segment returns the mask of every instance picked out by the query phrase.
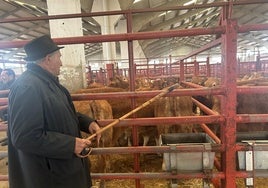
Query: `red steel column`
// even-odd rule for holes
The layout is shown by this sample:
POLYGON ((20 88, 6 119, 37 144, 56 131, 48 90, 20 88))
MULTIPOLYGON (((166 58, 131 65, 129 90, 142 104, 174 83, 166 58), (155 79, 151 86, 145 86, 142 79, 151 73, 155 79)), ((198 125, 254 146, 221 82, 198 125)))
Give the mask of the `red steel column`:
POLYGON ((223 22, 226 28, 226 33, 222 35, 222 46, 223 52, 222 51, 223 64, 223 74, 222 85, 225 86, 226 93, 222 96, 221 108, 222 114, 226 119, 225 123, 221 127, 221 140, 225 147, 225 151, 222 155, 222 169, 225 174, 225 180, 222 181, 223 187, 228 188, 236 188, 236 151, 235 147, 236 143, 236 75, 237 61, 236 57, 237 51, 237 32, 236 30, 237 26, 237 22, 233 20, 228 19, 223 22))
POLYGON ((108 81, 109 83, 110 79, 114 78, 114 64, 109 63, 111 64, 106 64, 107 76, 108 81))
MULTIPOLYGON (((89 86, 93 81, 93 77, 91 67, 92 66, 88 65, 86 67, 86 74, 87 86, 89 86)), ((95 79, 94 81, 96 81, 95 79)))
POLYGON ((194 76, 199 76, 199 64, 196 60, 195 58, 194 63, 194 76))
MULTIPOLYGON (((135 78, 134 61, 134 55, 133 44, 133 40, 128 40, 128 49, 129 67, 129 77, 130 91, 135 91, 135 78)), ((137 126, 134 126, 133 124, 132 129, 133 145, 136 146, 138 146, 138 131, 137 126)), ((140 161, 139 154, 137 153, 135 154, 134 155, 134 169, 135 173, 139 172, 140 170, 140 161)), ((132 15, 133 14, 129 13, 126 15, 127 19, 127 33, 132 33, 132 15)), ((135 98, 131 98, 131 103, 133 110, 136 106, 136 102, 135 98)), ((140 188, 141 186, 140 181, 141 180, 137 179, 135 181, 136 188, 140 188)), ((135 114, 132 116, 135 117, 135 114)))
MULTIPOLYGON (((211 68, 210 63, 210 59, 211 58, 207 57, 206 65, 207 69, 207 77, 211 77, 212 75, 211 74, 211 68)), ((216 69, 214 66, 214 71, 213 69, 214 75, 213 76, 216 77, 215 71, 216 73, 215 69, 216 69)))
POLYGON ((256 72, 258 72, 262 70, 262 62, 260 60, 260 55, 257 55, 256 59, 256 63, 255 68, 256 66, 256 72))
POLYGON ((172 55, 169 55, 169 76, 172 76, 172 55))
POLYGON ((183 61, 180 61, 180 81, 185 81, 184 69, 184 65, 183 61))

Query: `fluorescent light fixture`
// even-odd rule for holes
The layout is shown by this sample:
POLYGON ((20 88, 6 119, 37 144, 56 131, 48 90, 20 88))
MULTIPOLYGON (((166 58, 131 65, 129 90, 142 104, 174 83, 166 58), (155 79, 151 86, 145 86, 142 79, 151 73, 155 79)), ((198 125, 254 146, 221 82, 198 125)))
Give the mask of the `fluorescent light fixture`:
POLYGON ((157 16, 160 17, 169 13, 173 11, 168 11, 163 13, 162 13, 157 16))
POLYGON ((167 13, 162 13, 157 16, 160 17, 166 14, 167 13))
POLYGON ((183 4, 185 6, 192 5, 190 4, 196 3, 196 0, 192 0, 183 4))
POLYGON ((133 4, 137 3, 143 0, 135 0, 133 4))
POLYGON ((96 24, 90 21, 88 21, 88 23, 94 26, 96 26, 96 24))

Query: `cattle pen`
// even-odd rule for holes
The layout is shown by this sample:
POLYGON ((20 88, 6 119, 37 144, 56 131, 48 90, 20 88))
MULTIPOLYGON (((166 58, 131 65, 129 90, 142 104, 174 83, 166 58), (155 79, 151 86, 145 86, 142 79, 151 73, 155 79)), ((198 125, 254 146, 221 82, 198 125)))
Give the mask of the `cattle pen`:
MULTIPOLYGON (((265 137, 266 142, 259 142, 249 143, 237 141, 237 125, 254 123, 263 125, 266 132, 268 127, 268 112, 262 113, 238 113, 236 109, 238 96, 245 95, 268 95, 268 85, 238 85, 238 75, 244 75, 255 72, 261 72, 265 77, 267 73, 267 60, 258 57, 256 61, 244 63, 237 61, 237 43, 239 39, 239 34, 254 31, 268 31, 268 24, 238 25, 237 20, 231 19, 229 13, 233 6, 263 3, 268 1, 238 1, 232 4, 225 2, 208 4, 209 7, 221 7, 222 13, 219 26, 211 28, 202 28, 144 32, 132 32, 132 14, 147 12, 168 11, 174 9, 186 9, 182 6, 176 7, 120 11, 109 11, 103 12, 50 16, 4 19, 0 20, 0 24, 5 23, 32 21, 80 17, 86 17, 112 15, 124 15, 127 21, 127 33, 122 34, 94 35, 76 37, 56 38, 55 43, 63 45, 105 42, 128 41, 128 61, 129 65, 127 70, 113 67, 113 63, 108 66, 107 70, 98 72, 91 71, 86 73, 89 83, 96 77, 102 81, 118 72, 122 75, 128 77, 129 89, 124 91, 111 92, 72 93, 72 101, 105 100, 125 100, 130 102, 130 111, 136 108, 138 99, 150 99, 161 93, 161 88, 149 91, 136 91, 135 80, 142 75, 146 77, 157 77, 158 73, 165 77, 176 75, 177 81, 182 87, 167 94, 166 97, 201 96, 217 96, 220 101, 220 113, 217 113, 203 104, 193 100, 193 102, 205 113, 200 115, 173 116, 159 117, 139 117, 135 115, 119 121, 115 127, 131 127, 132 146, 92 148, 92 156, 104 155, 108 154, 121 156, 128 155, 133 168, 124 172, 117 171, 100 173, 92 172, 91 177, 96 180, 100 179, 109 181, 114 180, 131 181, 128 187, 146 188, 146 180, 153 180, 152 188, 157 184, 154 180, 166 180, 160 183, 159 187, 165 187, 171 184, 169 180, 193 180, 198 179, 202 181, 200 187, 231 188, 237 187, 237 182, 243 180, 243 186, 255 187, 260 178, 267 182, 268 174, 268 169, 254 169, 255 152, 268 152, 267 135, 265 137), (195 36, 200 35, 217 35, 216 39, 205 46, 183 57, 179 57, 175 63, 159 65, 154 65, 153 69, 155 74, 149 75, 151 69, 148 64, 135 63, 133 41, 150 39, 195 36), (187 126, 192 123, 202 132, 207 134, 214 140, 213 144, 206 147, 195 145, 190 147, 186 145, 150 145, 144 146, 139 144, 139 130, 143 127, 162 125, 168 126, 175 124, 183 124, 187 126), (213 161, 214 169, 204 169, 197 171, 162 171, 161 169, 153 170, 144 169, 143 156, 153 154, 157 155, 165 153, 193 153, 195 152, 203 153, 216 152, 213 161), (221 63, 211 64, 209 60, 199 63, 195 61, 187 62, 186 60, 219 45, 221 49, 221 63), (215 87, 207 87, 191 83, 189 78, 194 76, 216 76, 220 78, 220 84, 215 87), (239 169, 238 152, 246 152, 250 159, 246 161, 251 166, 239 169), (212 132, 209 125, 217 124, 219 128, 218 133, 212 132), (144 69, 138 69, 139 66, 148 66, 144 69), (105 73, 104 77, 100 73, 105 73)), ((22 48, 27 41, 0 41, 0 49, 9 48, 22 48)), ((104 119, 98 120, 99 124, 104 127, 118 118, 114 116, 115 119, 104 119)), ((8 106, 8 98, 0 98, 0 109, 5 110, 8 106)), ((6 122, 1 122, 0 127, 1 132, 7 130, 6 122)), ((8 175, 0 174, 0 181, 8 181, 8 175)), ((196 5, 188 8, 204 8, 196 5)))
MULTIPOLYGON (((134 73, 136 78, 146 78, 152 80, 162 78, 166 78, 175 77, 180 78, 180 69, 183 69, 185 80, 190 81, 193 76, 206 77, 216 77, 220 78, 222 73, 222 64, 219 62, 211 62, 209 57, 206 58, 206 61, 199 61, 195 60, 191 62, 186 61, 186 62, 181 63, 176 60, 178 57, 169 56, 169 60, 165 63, 151 64, 149 63, 148 59, 134 59, 134 73)), ((119 69, 115 62, 120 61, 127 61, 125 60, 112 60, 107 63, 106 61, 106 68, 102 68, 99 70, 92 70, 90 64, 91 63, 87 63, 86 70, 86 77, 88 85, 94 82, 100 83, 104 85, 109 85, 110 80, 116 75, 120 75, 122 77, 128 77, 129 73, 129 68, 121 68, 119 69)), ((248 74, 256 72, 264 74, 267 74, 268 70, 268 62, 267 57, 263 57, 258 54, 256 56, 256 60, 250 61, 241 61, 240 62, 238 58, 237 67, 237 78, 242 77, 248 74)), ((100 60, 91 60, 99 63, 104 63, 104 61, 100 60)), ((165 61, 165 58, 162 58, 162 61, 165 61)))

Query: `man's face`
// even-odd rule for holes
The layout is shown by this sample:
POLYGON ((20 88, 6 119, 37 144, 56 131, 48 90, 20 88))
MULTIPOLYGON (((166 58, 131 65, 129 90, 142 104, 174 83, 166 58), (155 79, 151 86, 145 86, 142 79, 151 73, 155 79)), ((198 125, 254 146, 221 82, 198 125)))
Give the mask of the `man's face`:
POLYGON ((49 61, 48 63, 50 71, 54 76, 58 76, 60 73, 60 67, 62 66, 61 55, 60 51, 56 51, 56 52, 48 56, 48 61, 49 61))
POLYGON ((2 71, 1 75, 1 79, 4 84, 5 84, 12 80, 13 79, 12 75, 8 75, 8 72, 6 71, 2 71))

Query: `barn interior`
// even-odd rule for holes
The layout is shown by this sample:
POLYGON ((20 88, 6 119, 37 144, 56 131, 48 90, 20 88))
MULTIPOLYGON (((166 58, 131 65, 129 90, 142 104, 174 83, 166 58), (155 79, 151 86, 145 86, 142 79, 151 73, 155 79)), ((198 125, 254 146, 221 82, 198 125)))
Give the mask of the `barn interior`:
MULTIPOLYGON (((92 175, 96 187, 103 187, 104 181, 107 187, 147 188, 152 187, 224 187, 228 188, 243 187, 267 187, 268 167, 267 162, 259 165, 258 161, 268 161, 268 111, 266 103, 268 95, 267 77, 268 61, 268 0, 67 0, 28 0, 1 0, 0 5, 0 69, 12 68, 18 77, 26 70, 25 53, 22 47, 32 39, 44 35, 50 35, 57 44, 66 47, 61 50, 63 63, 59 80, 71 93, 77 110, 82 112, 93 106, 100 108, 106 116, 98 116, 92 111, 90 115, 95 117, 103 128, 121 118, 111 129, 119 135, 108 135, 104 148, 93 148, 90 158, 93 162, 92 175), (103 168, 112 165, 109 169, 98 169, 98 156, 108 156, 103 168), (194 154, 202 155, 196 169, 191 169, 194 154), (201 162, 209 159, 209 167, 201 162), (178 142, 187 135, 187 142, 178 142), (184 161, 185 165, 181 170, 180 161, 184 161), (166 163, 166 170, 162 166, 162 162, 166 163), (201 142, 194 139, 200 138, 201 142), (140 107, 136 112, 132 111, 140 107)), ((3 188, 8 186, 6 155, 6 146, 3 146, 2 167, 0 178, 3 188)), ((0 108, 4 111, 8 106, 7 97, 1 97, 0 108)), ((8 122, 2 120, 0 127, 4 140, 8 122)))

